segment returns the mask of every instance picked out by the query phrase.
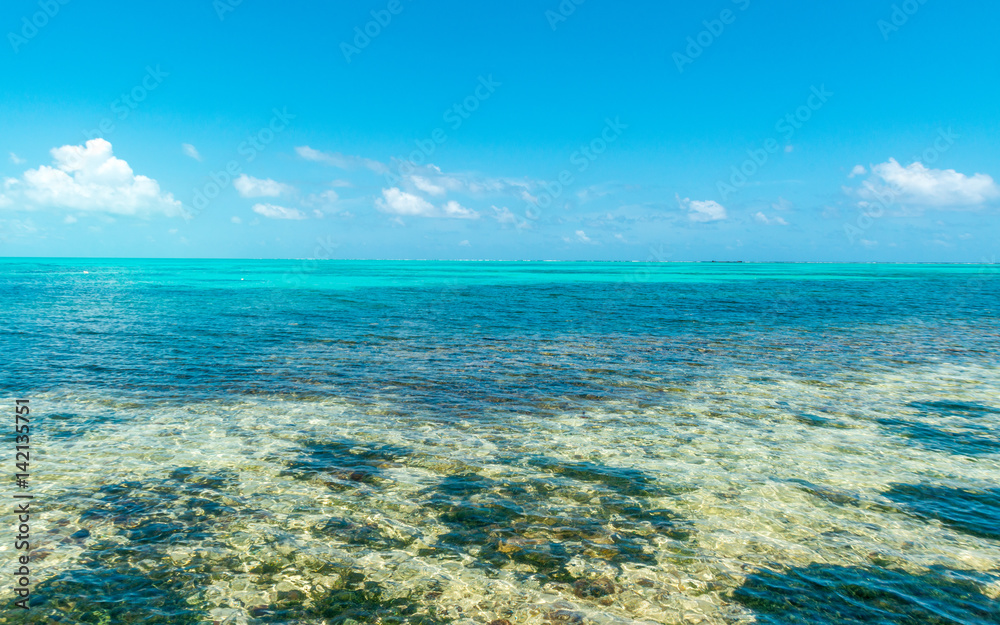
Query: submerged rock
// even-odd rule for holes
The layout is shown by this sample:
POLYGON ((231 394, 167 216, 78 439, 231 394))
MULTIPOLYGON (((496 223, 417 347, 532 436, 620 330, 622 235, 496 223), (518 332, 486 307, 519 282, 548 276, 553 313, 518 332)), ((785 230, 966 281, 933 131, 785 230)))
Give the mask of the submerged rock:
POLYGON ((616 587, 612 580, 605 577, 600 578, 591 580, 577 580, 574 584, 574 593, 577 597, 584 598, 599 598, 616 593, 616 587))
POLYGON ((660 492, 656 484, 656 480, 650 475, 637 469, 610 467, 596 464, 588 461, 580 462, 570 462, 546 458, 536 458, 531 461, 532 465, 562 476, 585 482, 601 484, 617 493, 625 495, 648 495, 660 492))
POLYGON ((969 535, 996 540, 1000 540, 1000 488, 982 489, 963 489, 932 485, 918 484, 893 484, 882 495, 899 506, 905 511, 918 517, 935 519, 956 531, 969 535))
POLYGON ((551 623, 573 625, 578 625, 584 623, 584 614, 570 610, 562 609, 548 612, 546 615, 546 620, 551 623))
POLYGON ((734 591, 732 598, 759 614, 763 622, 798 623, 824 622, 833 625, 860 625, 876 622, 888 625, 892 624, 951 625, 955 623, 1000 623, 1000 604, 985 594, 985 585, 999 581, 976 571, 958 571, 935 566, 925 574, 915 574, 893 568, 844 566, 813 564, 808 566, 777 571, 762 570, 749 576, 741 586, 734 591))

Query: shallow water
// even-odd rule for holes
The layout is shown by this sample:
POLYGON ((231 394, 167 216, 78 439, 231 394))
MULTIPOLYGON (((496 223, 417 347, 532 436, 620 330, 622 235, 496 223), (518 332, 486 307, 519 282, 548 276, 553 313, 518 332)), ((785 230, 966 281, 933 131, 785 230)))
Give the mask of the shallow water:
MULTIPOLYGON (((33 412, 34 590, 30 616, 4 611, 0 623, 101 623, 520 623, 1000 623, 1000 272, 992 266, 634 264, 630 263, 465 263, 2 260, 0 378, 10 397, 30 397, 33 412)), ((0 562, 14 562, 13 539, 0 542, 0 562)))

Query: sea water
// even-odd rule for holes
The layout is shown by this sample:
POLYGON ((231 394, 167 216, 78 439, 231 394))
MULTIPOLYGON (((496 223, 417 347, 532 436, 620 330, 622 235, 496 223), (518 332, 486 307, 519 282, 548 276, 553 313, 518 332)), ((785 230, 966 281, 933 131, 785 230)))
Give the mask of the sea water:
MULTIPOLYGON (((31 400, 31 609, 3 608, 3 623, 512 623, 1000 623, 1000 271, 993 265, 867 265, 278 261, 0 260, 0 375, 12 428, 15 398, 31 400)), ((0 592, 12 602, 15 566, 13 433, 7 446, 8 504, 0 553, 0 592)))

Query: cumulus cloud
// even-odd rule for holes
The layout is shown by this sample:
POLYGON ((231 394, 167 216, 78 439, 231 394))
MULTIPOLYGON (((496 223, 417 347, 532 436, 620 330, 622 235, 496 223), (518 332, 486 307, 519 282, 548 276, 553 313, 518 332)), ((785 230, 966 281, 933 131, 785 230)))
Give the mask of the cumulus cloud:
POLYGON ((184 143, 183 142, 182 147, 184 154, 195 160, 199 161, 199 162, 203 160, 202 157, 196 148, 192 144, 184 143))
POLYGON ((270 204, 257 204, 252 207, 253 212, 270 219, 291 220, 303 220, 307 218, 305 214, 298 210, 270 204))
POLYGON ((861 165, 856 165, 851 171, 847 177, 852 178, 859 176, 867 174, 867 171, 865 167, 861 165))
POLYGON ((68 145, 52 149, 53 165, 26 171, 20 179, 8 179, 4 187, 24 202, 39 206, 144 217, 160 214, 173 217, 186 215, 181 203, 169 193, 162 193, 156 180, 135 174, 127 162, 114 156, 111 143, 101 138, 88 140, 84 145, 68 145))
POLYGON ((404 192, 397 188, 391 188, 382 190, 383 198, 376 200, 376 207, 383 212, 399 215, 427 217, 433 216, 435 208, 430 202, 416 195, 404 192))
POLYGON ((442 208, 444 216, 454 218, 474 219, 480 216, 476 212, 461 205, 456 201, 448 201, 442 208))
POLYGON ((578 230, 574 232, 579 241, 586 243, 592 242, 591 240, 586 234, 584 230, 578 230))
POLYGON ((688 216, 691 221, 704 223, 723 220, 727 218, 727 213, 725 208, 717 202, 712 200, 702 201, 692 200, 688 198, 681 199, 678 194, 677 199, 681 208, 688 211, 688 216))
POLYGON ((275 181, 271 179, 260 179, 243 174, 234 180, 233 184, 239 195, 245 198, 272 197, 277 197, 283 194, 289 194, 295 192, 294 188, 286 184, 275 181))
POLYGON ((388 172, 388 167, 384 164, 374 160, 357 156, 345 155, 338 152, 323 152, 312 148, 308 146, 300 146, 295 148, 299 156, 306 160, 327 164, 341 169, 350 170, 366 168, 376 173, 383 174, 388 172))
POLYGON ((1000 188, 991 176, 979 173, 969 176, 953 170, 930 169, 918 161, 904 167, 891 157, 887 162, 871 166, 871 175, 856 192, 859 197, 867 201, 877 201, 889 197, 903 204, 944 208, 953 207, 975 207, 1000 197, 1000 188))
POLYGON ((479 217, 478 213, 462 206, 457 201, 449 201, 439 208, 425 199, 394 187, 382 191, 383 197, 376 200, 376 208, 382 212, 399 216, 406 216, 430 218, 457 218, 474 219, 479 217))

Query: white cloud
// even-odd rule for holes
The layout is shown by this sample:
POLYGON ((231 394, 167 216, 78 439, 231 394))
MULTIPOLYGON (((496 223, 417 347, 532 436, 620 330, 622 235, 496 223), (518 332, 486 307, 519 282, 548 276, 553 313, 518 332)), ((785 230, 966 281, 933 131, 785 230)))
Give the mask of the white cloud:
POLYGON ((14 220, 0 220, 0 241, 5 241, 11 238, 17 238, 32 235, 38 232, 38 228, 31 219, 22 220, 16 219, 14 220))
POLYGON ((867 174, 867 170, 864 166, 859 164, 854 167, 849 174, 848 178, 853 178, 858 176, 867 174))
POLYGON ((519 221, 510 209, 506 207, 499 208, 495 206, 491 206, 494 213, 494 218, 501 224, 515 224, 519 221))
POLYGON ((338 179, 331 182, 330 185, 335 188, 348 188, 353 186, 351 182, 342 179, 338 179))
POLYGON ((76 217, 72 215, 68 215, 64 218, 63 223, 68 224, 72 224, 77 222, 78 221, 76 217))
POLYGON ((357 156, 344 155, 338 152, 323 152, 314 149, 308 146, 300 146, 295 148, 299 156, 306 160, 327 164, 341 169, 350 170, 362 168, 366 168, 376 173, 383 174, 388 171, 388 167, 382 163, 374 160, 357 156))
POLYGON ((234 224, 239 224, 243 223, 241 218, 237 216, 233 216, 230 221, 234 224))
POLYGON ((339 196, 334 190, 328 190, 317 194, 311 194, 303 200, 303 204, 309 207, 318 208, 331 208, 335 207, 339 200, 339 196))
POLYGON ((1000 188, 990 176, 979 173, 970 176, 951 170, 930 169, 918 161, 904 167, 891 157, 887 162, 871 166, 871 176, 856 193, 864 200, 875 201, 889 197, 903 204, 939 207, 969 207, 981 205, 1000 196, 1000 188))
POLYGON ((408 216, 430 218, 440 217, 447 218, 478 218, 478 213, 464 207, 454 201, 447 202, 443 207, 438 208, 423 198, 413 194, 402 191, 398 188, 389 188, 382 191, 383 197, 376 200, 376 208, 382 212, 402 216, 408 216))
POLYGON ((578 230, 574 232, 579 241, 586 243, 592 242, 591 240, 586 234, 584 230, 578 230))
POLYGON ((3 208, 12 205, 12 200, 0 192, 0 208, 3 208))
POLYGON ((464 247, 471 247, 471 245, 469 241, 467 240, 463 240, 457 245, 464 247))
POLYGON ((314 209, 313 212, 314 217, 318 219, 322 219, 324 217, 324 213, 318 209, 314 209))
POLYGON ((103 138, 88 140, 84 146, 68 145, 52 149, 53 166, 44 166, 26 171, 20 180, 9 179, 6 184, 8 190, 12 189, 28 202, 49 207, 145 217, 160 214, 168 216, 182 216, 186 214, 181 204, 169 193, 162 193, 157 181, 142 175, 135 175, 128 163, 113 156, 113 146, 103 138))
POLYGON ((691 221, 704 223, 723 220, 727 218, 726 210, 722 205, 715 201, 711 200, 703 201, 691 200, 688 198, 681 199, 678 194, 677 199, 681 208, 688 211, 689 218, 691 221))
POLYGON ((506 225, 512 225, 519 229, 531 229, 532 225, 528 220, 520 218, 507 207, 502 207, 492 206, 493 217, 499 224, 506 225))
POLYGON ((383 212, 399 215, 427 217, 434 216, 435 208, 431 203, 415 195, 404 192, 397 188, 391 188, 382 190, 383 198, 376 200, 376 207, 383 212))
MULTIPOLYGON (((319 162, 347 170, 353 170, 365 168, 379 174, 384 174, 392 188, 397 188, 402 193, 417 197, 428 197, 438 201, 444 200, 453 192, 479 197, 488 196, 507 196, 534 203, 538 201, 532 193, 541 183, 526 178, 518 179, 491 177, 475 172, 446 173, 434 164, 417 165, 405 160, 393 159, 389 165, 371 159, 334 152, 323 152, 307 146, 300 146, 295 149, 300 157, 310 161, 319 162)), ((335 181, 334 186, 351 186, 347 181, 335 181)))
POLYGON ((506 195, 534 203, 538 200, 529 192, 539 184, 529 180, 488 177, 475 172, 453 173, 444 173, 437 165, 429 164, 418 167, 407 161, 393 161, 394 171, 406 172, 401 178, 401 187, 412 193, 420 192, 437 197, 445 196, 449 192, 460 192, 477 196, 492 195, 506 195))
POLYGON ((252 207, 253 212, 270 219, 293 220, 302 220, 307 219, 306 215, 296 209, 292 209, 280 206, 269 204, 257 204, 252 207))
POLYGON ((25 163, 26 161, 13 152, 9 152, 10 159, 14 164, 19 165, 25 163))
POLYGON ((469 218, 474 219, 479 217, 478 213, 462 206, 456 201, 449 201, 442 207, 443 215, 452 218, 469 218))
POLYGON ((192 144, 184 143, 182 145, 182 149, 185 155, 200 162, 203 160, 202 157, 196 148, 192 144))
POLYGON ((448 192, 444 187, 436 185, 428 179, 421 176, 412 176, 410 179, 416 187, 418 189, 431 195, 435 195, 439 196, 444 195, 448 192))
POLYGON ((581 203, 587 203, 613 194, 618 189, 610 187, 607 185, 592 185, 576 193, 576 195, 581 203))
POLYGON ((271 197, 277 197, 283 194, 289 194, 295 192, 294 188, 286 184, 275 181, 271 179, 260 179, 243 174, 234 180, 233 185, 241 197, 248 198, 271 197))
POLYGON ((780 225, 785 226, 789 224, 782 218, 780 217, 769 218, 762 212, 758 212, 752 216, 755 220, 766 225, 780 225))
POLYGON ((790 201, 782 197, 779 197, 778 202, 771 204, 772 208, 779 211, 785 211, 790 210, 794 208, 794 204, 790 201))

